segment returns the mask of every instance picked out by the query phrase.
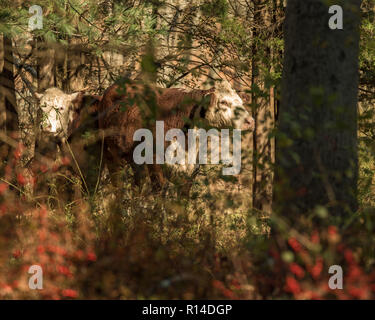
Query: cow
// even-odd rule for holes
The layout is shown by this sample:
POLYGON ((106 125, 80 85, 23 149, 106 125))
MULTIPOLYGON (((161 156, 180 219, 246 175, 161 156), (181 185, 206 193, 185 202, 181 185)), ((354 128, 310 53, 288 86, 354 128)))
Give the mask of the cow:
MULTIPOLYGON (((125 163, 132 165, 136 186, 141 187, 142 174, 144 175, 144 166, 136 165, 133 158, 133 152, 139 143, 133 139, 138 129, 147 128, 153 131, 155 138, 155 120, 164 121, 164 134, 170 129, 181 129, 186 132, 199 124, 219 128, 233 128, 247 130, 254 130, 254 121, 248 111, 244 108, 242 100, 228 82, 224 81, 217 83, 215 87, 208 90, 187 90, 179 88, 160 88, 139 82, 125 79, 113 85, 106 90, 99 105, 99 126, 105 133, 105 147, 104 154, 112 182, 118 186, 118 172, 125 163)), ((194 176, 197 171, 197 166, 191 167, 178 165, 170 166, 162 166, 155 161, 147 166, 153 191, 160 192, 171 177, 177 187, 179 195, 188 197, 194 176)))
POLYGON ((75 101, 80 94, 80 92, 77 92, 69 94, 64 93, 63 91, 55 87, 52 87, 45 90, 43 94, 39 93, 35 93, 35 95, 39 101, 39 104, 42 111, 42 132, 47 133, 54 137, 58 139, 62 139, 66 138, 68 125, 73 121, 74 107, 73 101, 75 101))
MULTIPOLYGON (((87 141, 88 134, 93 134, 98 132, 98 122, 97 115, 98 107, 101 97, 93 95, 88 95, 83 92, 78 92, 67 94, 57 88, 53 87, 48 89, 42 94, 35 94, 39 100, 42 116, 41 133, 36 142, 36 154, 33 163, 37 167, 43 162, 38 155, 42 155, 44 159, 47 158, 55 162, 59 159, 64 159, 63 163, 68 167, 66 174, 70 176, 74 174, 82 179, 84 188, 89 193, 94 191, 96 184, 96 180, 93 175, 98 176, 98 172, 92 173, 93 170, 98 170, 97 162, 100 155, 99 151, 100 147, 98 141, 92 139, 87 141)), ((63 184, 60 180, 59 184, 63 184)), ((65 189, 69 190, 69 186, 65 189)), ((34 172, 38 170, 33 169, 34 172)))

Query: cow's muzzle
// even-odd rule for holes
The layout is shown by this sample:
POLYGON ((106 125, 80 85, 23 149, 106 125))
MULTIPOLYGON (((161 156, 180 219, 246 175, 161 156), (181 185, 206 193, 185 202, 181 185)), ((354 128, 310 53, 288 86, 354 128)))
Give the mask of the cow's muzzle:
POLYGON ((250 116, 245 118, 242 126, 242 130, 244 130, 253 131, 255 127, 255 123, 254 119, 250 116))

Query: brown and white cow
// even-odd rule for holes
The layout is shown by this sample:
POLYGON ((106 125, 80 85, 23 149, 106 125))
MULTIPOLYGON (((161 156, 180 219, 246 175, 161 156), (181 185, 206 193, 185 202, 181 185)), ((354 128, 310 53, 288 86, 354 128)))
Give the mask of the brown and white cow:
POLYGON ((34 95, 38 98, 40 107, 42 111, 42 132, 48 133, 57 138, 62 139, 66 137, 67 133, 67 129, 69 125, 73 120, 74 110, 75 108, 73 103, 77 98, 81 92, 77 92, 70 94, 66 94, 61 90, 55 87, 47 88, 43 94, 37 93, 34 95))
MULTIPOLYGON (((171 129, 181 129, 186 130, 193 128, 198 124, 218 128, 233 128, 247 130, 253 130, 254 120, 244 107, 241 99, 227 81, 219 82, 214 88, 207 90, 187 90, 176 88, 159 88, 128 80, 113 85, 106 90, 99 106, 99 127, 107 133, 105 137, 105 154, 106 162, 112 178, 116 181, 116 174, 125 162, 131 165, 135 174, 135 183, 140 186, 140 178, 143 172, 142 168, 134 163, 133 152, 139 142, 132 140, 137 129, 147 128, 153 131, 155 138, 155 120, 164 121, 164 133, 171 129)), ((170 175, 165 168, 153 161, 153 163, 147 165, 153 189, 157 191, 162 189, 170 175)), ((182 195, 188 196, 193 180, 192 171, 180 166, 177 170, 186 171, 177 173, 177 184, 182 195)))
POLYGON ((68 94, 55 87, 47 89, 43 94, 36 94, 42 111, 42 127, 40 136, 36 142, 36 155, 33 163, 38 166, 43 162, 38 155, 49 158, 50 160, 55 161, 59 158, 69 159, 69 163, 76 175, 83 179, 84 190, 91 192, 94 190, 99 173, 97 164, 100 160, 100 146, 96 138, 98 131, 98 106, 101 96, 87 95, 83 92, 79 92, 68 94))

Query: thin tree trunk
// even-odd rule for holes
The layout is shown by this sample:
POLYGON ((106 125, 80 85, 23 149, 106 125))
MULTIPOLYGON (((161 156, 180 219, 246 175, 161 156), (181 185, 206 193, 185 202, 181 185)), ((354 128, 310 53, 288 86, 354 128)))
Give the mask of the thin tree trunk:
POLYGON ((19 129, 18 116, 16 108, 16 97, 15 93, 14 72, 13 49, 12 42, 11 38, 4 35, 2 40, 3 44, 3 56, 4 61, 2 71, 0 75, 0 105, 2 116, 2 120, 1 127, 8 135, 17 134, 19 129))
MULTIPOLYGON (((272 147, 273 145, 269 137, 274 119, 273 116, 273 91, 271 91, 269 100, 259 96, 259 93, 253 90, 252 93, 252 103, 255 107, 253 115, 255 122, 255 127, 253 135, 253 188, 252 192, 253 200, 253 207, 261 212, 270 213, 272 205, 272 185, 273 173, 271 167, 274 151, 272 147)), ((266 90, 262 76, 260 73, 261 68, 259 56, 258 48, 254 39, 252 66, 252 86, 257 87, 262 91, 266 90)), ((267 8, 264 3, 255 0, 254 5, 254 16, 253 39, 260 36, 258 28, 264 25, 269 18, 266 14, 267 8)), ((262 49, 263 55, 267 55, 270 60, 270 51, 262 49)))
MULTIPOLYGON (((40 39, 37 39, 37 70, 38 92, 43 93, 47 89, 55 86, 55 49, 51 45, 40 39)), ((43 112, 37 103, 36 109, 35 134, 35 145, 33 161, 33 165, 39 165, 43 162, 41 156, 45 156, 45 146, 46 140, 42 133, 42 122, 43 112)), ((30 195, 34 192, 38 194, 48 193, 46 182, 37 184, 34 191, 31 185, 27 186, 26 192, 30 195)), ((30 171, 28 175, 32 176, 33 175, 30 171)))
POLYGON ((3 141, 9 139, 5 137, 18 140, 19 136, 19 123, 16 102, 14 74, 13 48, 12 39, 4 35, 2 37, 2 47, 1 45, 3 59, 2 68, 0 75, 0 130, 3 134, 0 140, 0 156, 1 160, 7 159, 9 155, 10 149, 9 141, 3 141))
POLYGON ((79 40, 73 38, 70 42, 73 46, 73 48, 68 48, 68 61, 67 59, 68 67, 69 90, 69 91, 73 92, 74 91, 78 91, 84 89, 84 79, 83 74, 84 58, 81 52, 77 50, 75 45, 79 43, 79 40))
MULTIPOLYGON (((38 92, 41 93, 47 89, 51 87, 55 86, 55 50, 42 40, 38 39, 37 42, 37 65, 38 87, 38 92)), ((41 109, 37 108, 37 113, 36 127, 35 129, 36 131, 35 136, 38 141, 40 133, 40 128, 42 117, 41 109)))
POLYGON ((41 92, 55 85, 55 50, 44 41, 38 39, 37 44, 37 66, 38 66, 37 70, 38 74, 38 91, 41 92))
POLYGON ((0 134, 1 132, 0 141, 0 175, 5 178, 11 180, 11 176, 4 171, 5 164, 11 157, 12 152, 10 151, 16 146, 15 142, 19 140, 19 122, 17 110, 15 90, 14 71, 13 50, 12 39, 3 34, 2 41, 2 47, 1 45, 3 59, 2 68, 0 75, 0 134))

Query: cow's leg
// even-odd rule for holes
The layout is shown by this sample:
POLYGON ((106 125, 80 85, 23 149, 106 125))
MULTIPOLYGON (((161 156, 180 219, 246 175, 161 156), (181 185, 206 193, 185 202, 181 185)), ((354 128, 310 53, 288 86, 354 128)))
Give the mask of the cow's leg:
POLYGON ((122 167, 118 159, 108 154, 106 154, 105 159, 109 173, 110 179, 112 184, 116 189, 120 189, 121 185, 122 185, 121 172, 120 172, 122 167))
POLYGON ((130 160, 131 161, 128 161, 133 171, 134 177, 134 181, 140 193, 142 191, 142 187, 144 183, 147 176, 147 166, 145 165, 139 165, 130 160))
POLYGON ((162 191, 163 187, 164 187, 166 182, 163 172, 162 167, 158 164, 155 163, 148 165, 149 173, 151 181, 152 188, 154 192, 158 193, 162 191))
POLYGON ((182 198, 188 199, 190 194, 190 191, 194 182, 194 180, 199 173, 200 172, 200 168, 199 164, 196 164, 192 174, 189 176, 187 176, 181 189, 180 194, 182 198))
POLYGON ((180 186, 179 191, 179 197, 181 197, 183 199, 189 199, 190 191, 193 183, 193 179, 192 178, 188 178, 190 179, 186 179, 180 186))
POLYGON ((200 167, 199 164, 196 164, 191 174, 189 169, 189 173, 181 173, 177 178, 176 184, 177 188, 177 196, 182 199, 189 199, 190 197, 190 192, 193 185, 195 179, 199 172, 200 167))

